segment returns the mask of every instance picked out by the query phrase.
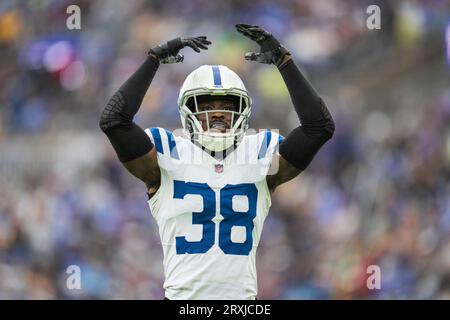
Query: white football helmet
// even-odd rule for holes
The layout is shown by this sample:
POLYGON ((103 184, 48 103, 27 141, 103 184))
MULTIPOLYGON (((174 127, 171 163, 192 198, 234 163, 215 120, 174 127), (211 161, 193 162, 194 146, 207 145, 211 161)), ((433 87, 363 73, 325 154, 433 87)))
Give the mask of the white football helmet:
POLYGON ((179 92, 178 103, 183 128, 189 132, 192 139, 210 151, 221 151, 231 147, 234 143, 238 144, 245 134, 248 128, 249 117, 251 113, 251 99, 242 81, 238 75, 227 67, 222 65, 203 65, 189 74, 185 80, 179 92), (217 96, 218 99, 231 96, 237 99, 238 103, 238 111, 222 110, 231 114, 231 128, 224 133, 210 132, 209 117, 208 113, 218 111, 205 111, 199 112, 198 107, 197 98, 204 95, 217 96), (205 114, 207 123, 208 130, 204 131, 202 125, 198 118, 198 114, 205 114))

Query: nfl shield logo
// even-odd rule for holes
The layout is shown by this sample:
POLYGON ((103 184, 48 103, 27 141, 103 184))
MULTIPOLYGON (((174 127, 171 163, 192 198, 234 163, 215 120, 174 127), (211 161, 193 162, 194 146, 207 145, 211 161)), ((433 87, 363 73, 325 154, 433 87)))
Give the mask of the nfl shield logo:
POLYGON ((215 172, 218 173, 222 173, 223 171, 223 164, 215 164, 215 172))

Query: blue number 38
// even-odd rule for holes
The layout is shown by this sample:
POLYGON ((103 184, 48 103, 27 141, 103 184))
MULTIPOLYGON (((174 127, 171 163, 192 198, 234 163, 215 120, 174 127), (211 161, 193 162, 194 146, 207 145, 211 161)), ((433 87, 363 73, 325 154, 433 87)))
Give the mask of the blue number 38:
MULTIPOLYGON (((252 233, 254 225, 253 220, 256 216, 257 190, 255 184, 242 183, 244 184, 231 185, 229 184, 219 190, 219 202, 220 214, 224 217, 219 226, 219 246, 225 254, 244 255, 248 255, 252 249, 253 243, 252 233), (232 200, 235 195, 244 196, 248 197, 248 212, 234 212, 232 204, 232 200), (245 227, 246 237, 244 243, 235 243, 231 241, 231 231, 233 226, 238 226, 245 227)), ((203 226, 202 237, 200 241, 187 241, 185 236, 180 236, 176 237, 176 248, 177 254, 198 254, 205 253, 214 245, 215 239, 215 223, 212 221, 215 216, 216 206, 216 195, 213 189, 209 187, 206 183, 198 183, 179 181, 174 180, 174 199, 182 199, 187 195, 200 195, 203 199, 203 211, 199 212, 192 212, 192 223, 203 226)))

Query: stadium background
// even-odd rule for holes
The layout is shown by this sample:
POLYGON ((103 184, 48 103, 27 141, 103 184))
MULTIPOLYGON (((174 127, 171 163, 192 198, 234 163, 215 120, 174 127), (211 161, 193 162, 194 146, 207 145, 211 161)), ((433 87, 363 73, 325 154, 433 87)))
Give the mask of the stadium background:
POLYGON ((121 166, 107 140, 98 127, 99 115, 109 97, 143 60, 149 47, 182 35, 205 35, 214 42, 208 51, 197 54, 184 49, 185 63, 160 67, 136 120, 142 127, 159 126, 175 129, 180 126, 176 102, 179 88, 186 74, 202 64, 224 64, 235 70, 243 79, 254 100, 251 128, 279 128, 283 135, 298 124, 285 86, 275 68, 243 61, 243 53, 256 47, 234 31, 234 24, 242 22, 262 25, 280 38, 328 104, 336 123, 335 136, 319 153, 308 170, 275 193, 257 256, 260 299, 450 299, 450 80, 445 48, 445 27, 450 18, 450 3, 442 0, 388 1, 286 0, 282 1, 240 0, 221 2, 202 0, 143 1, 102 0, 98 1, 31 0, 27 1, 2 1, 0 5, 0 299, 70 299, 74 298, 129 299, 161 299, 163 295, 162 253, 156 226, 147 206, 144 185, 129 175, 121 166), (67 290, 65 270, 71 264, 79 265, 82 273, 82 290, 67 290), (366 9, 371 3, 381 6, 382 30, 366 29, 366 9), (66 29, 66 7, 77 3, 81 9, 81 31, 66 29), (380 265, 382 274, 381 290, 368 290, 366 268, 373 264, 380 265))

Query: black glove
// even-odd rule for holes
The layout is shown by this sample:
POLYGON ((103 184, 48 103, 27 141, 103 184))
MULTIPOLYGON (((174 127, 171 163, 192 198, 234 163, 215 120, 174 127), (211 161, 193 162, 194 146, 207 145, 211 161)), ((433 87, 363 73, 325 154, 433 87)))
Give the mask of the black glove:
POLYGON ((200 49, 208 49, 207 45, 211 45, 211 42, 207 40, 206 36, 198 36, 200 37, 183 38, 179 37, 169 41, 165 44, 159 45, 149 50, 149 54, 154 54, 158 59, 161 63, 165 64, 183 62, 184 56, 178 53, 184 47, 188 46, 197 52, 200 52, 200 49))
POLYGON ((285 55, 289 53, 280 43, 273 35, 259 27, 259 26, 243 24, 238 24, 235 26, 237 31, 245 36, 258 43, 260 47, 260 53, 251 52, 245 53, 245 59, 267 64, 273 64, 279 67, 282 62, 285 55))

